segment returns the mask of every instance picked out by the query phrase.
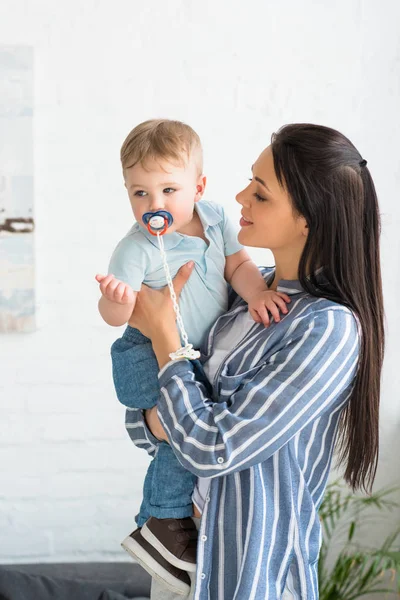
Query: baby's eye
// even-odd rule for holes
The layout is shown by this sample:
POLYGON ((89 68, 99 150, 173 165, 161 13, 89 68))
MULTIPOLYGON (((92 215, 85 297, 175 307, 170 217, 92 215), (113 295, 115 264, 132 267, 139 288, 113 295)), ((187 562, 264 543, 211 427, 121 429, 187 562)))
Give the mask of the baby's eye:
POLYGON ((169 187, 163 190, 163 193, 169 194, 175 192, 173 191, 177 191, 173 188, 169 187))
POLYGON ((137 196, 142 197, 147 194, 146 193, 144 190, 140 190, 136 191, 134 195, 137 196))

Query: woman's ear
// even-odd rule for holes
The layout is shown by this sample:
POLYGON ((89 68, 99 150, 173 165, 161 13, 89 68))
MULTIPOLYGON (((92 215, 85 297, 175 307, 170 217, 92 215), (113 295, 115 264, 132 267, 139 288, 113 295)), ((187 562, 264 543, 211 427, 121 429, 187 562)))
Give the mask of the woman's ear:
POLYGON ((202 175, 200 175, 197 181, 196 188, 196 193, 194 201, 196 202, 200 200, 202 197, 204 193, 206 185, 206 176, 202 175))

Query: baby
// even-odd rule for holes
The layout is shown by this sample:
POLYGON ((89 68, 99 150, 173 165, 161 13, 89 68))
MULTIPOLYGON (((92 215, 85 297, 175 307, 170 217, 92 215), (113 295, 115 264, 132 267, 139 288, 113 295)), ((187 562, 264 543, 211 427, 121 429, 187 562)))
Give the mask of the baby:
MULTIPOLYGON (((181 122, 166 120, 150 120, 139 125, 130 132, 121 149, 123 176, 136 222, 117 246, 111 258, 108 276, 96 275, 102 295, 99 302, 99 311, 105 322, 116 327, 126 324, 134 311, 137 295, 143 283, 154 288, 164 287, 167 283, 157 237, 150 234, 143 221, 144 214, 167 210, 174 220, 163 236, 163 240, 172 279, 181 266, 190 261, 194 261, 193 271, 180 296, 179 306, 189 341, 195 348, 199 348, 205 334, 216 320, 228 307, 228 283, 248 304, 249 312, 254 321, 269 324, 268 310, 278 321, 280 311, 287 313, 288 296, 269 290, 259 271, 237 239, 237 232, 228 219, 222 207, 212 202, 202 200, 206 185, 200 139, 191 127, 181 122)), ((185 586, 185 571, 195 571, 197 530, 191 518, 193 514, 192 496, 197 478, 182 467, 168 443, 164 442, 159 445, 146 475, 141 508, 135 519, 138 528, 123 541, 122 546, 155 577, 162 571, 162 579, 176 585, 180 581, 185 586)), ((122 338, 113 344, 135 352, 135 370, 130 369, 129 352, 123 352, 127 358, 126 373, 116 386, 117 397, 127 408, 145 410, 156 405, 159 394, 157 362, 149 340, 136 329, 128 326, 122 338), (142 392, 140 396, 130 393, 139 385, 142 392)))

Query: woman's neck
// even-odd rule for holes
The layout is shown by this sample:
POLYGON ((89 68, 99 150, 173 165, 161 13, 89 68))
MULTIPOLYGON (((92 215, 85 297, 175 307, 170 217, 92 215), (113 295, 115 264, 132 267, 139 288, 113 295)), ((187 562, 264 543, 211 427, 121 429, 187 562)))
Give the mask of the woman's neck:
POLYGON ((297 280, 298 276, 299 260, 293 257, 289 257, 285 260, 281 257, 277 257, 274 253, 275 263, 275 275, 274 280, 270 287, 272 289, 276 290, 277 287, 280 280, 297 280))

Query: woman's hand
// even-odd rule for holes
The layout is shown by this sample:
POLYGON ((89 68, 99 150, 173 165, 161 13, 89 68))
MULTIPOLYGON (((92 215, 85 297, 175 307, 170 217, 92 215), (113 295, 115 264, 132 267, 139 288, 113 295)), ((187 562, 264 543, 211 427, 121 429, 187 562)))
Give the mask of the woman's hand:
MULTIPOLYGON (((128 322, 130 326, 138 329, 144 335, 152 340, 161 327, 165 330, 176 330, 176 318, 168 286, 158 289, 153 289, 143 284, 137 298, 135 308, 128 322)), ((184 286, 191 275, 194 263, 191 261, 180 268, 173 281, 173 285, 177 299, 177 301, 184 286)))

